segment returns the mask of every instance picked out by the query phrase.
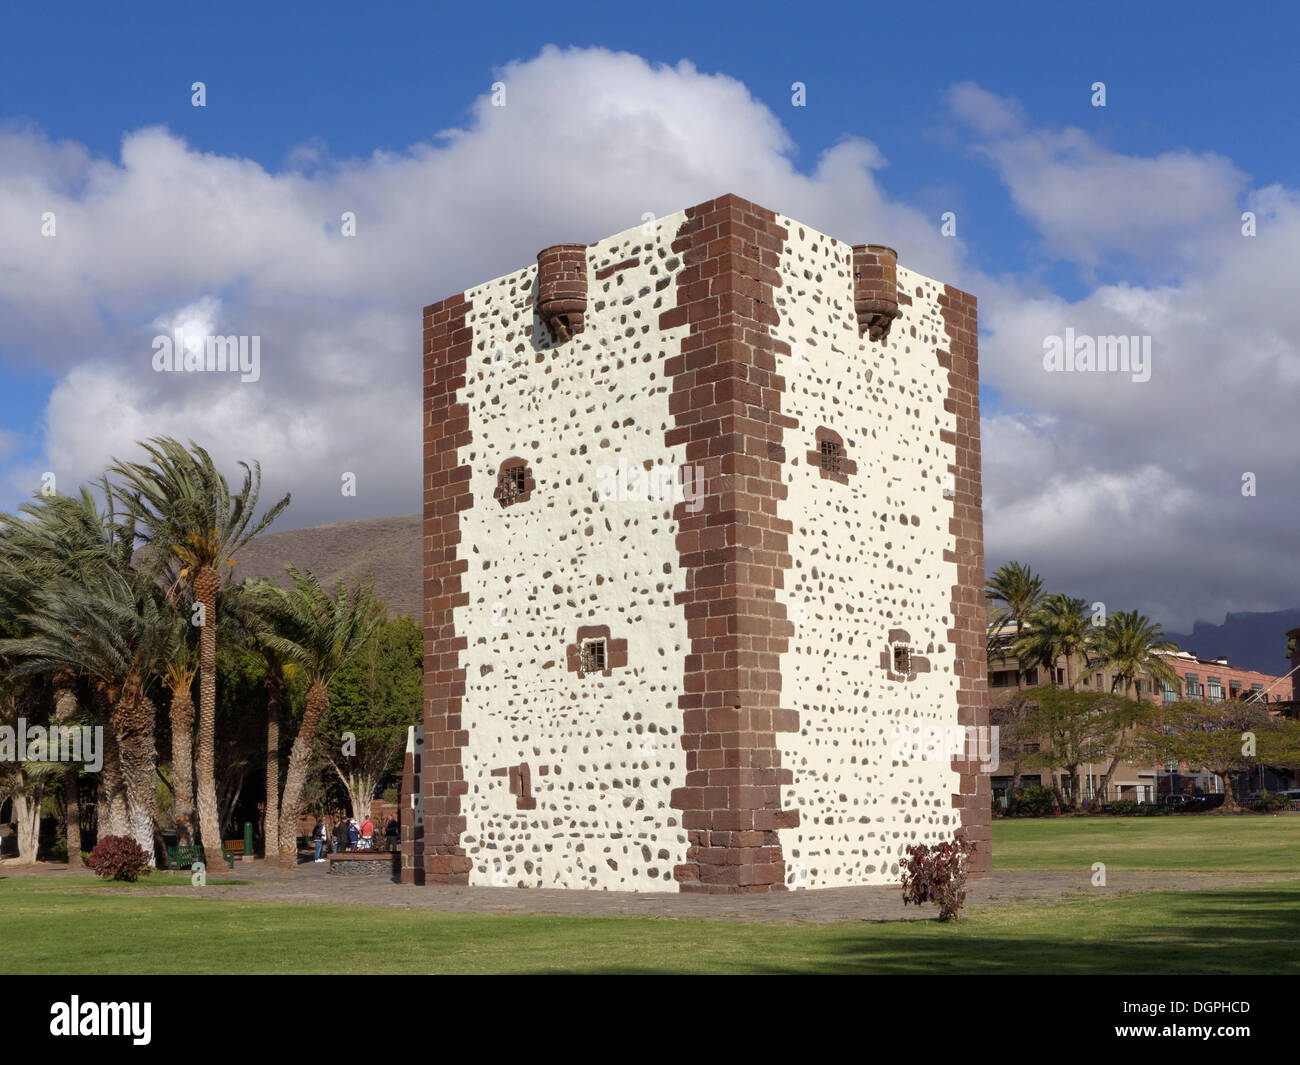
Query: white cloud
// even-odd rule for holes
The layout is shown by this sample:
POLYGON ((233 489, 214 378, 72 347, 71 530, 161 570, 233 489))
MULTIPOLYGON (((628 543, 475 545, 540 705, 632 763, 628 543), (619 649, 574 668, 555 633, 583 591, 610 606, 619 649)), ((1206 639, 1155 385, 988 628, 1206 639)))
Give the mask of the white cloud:
POLYGON ((0 245, 0 336, 58 376, 47 412, 46 456, 3 477, 12 496, 29 494, 44 467, 57 470, 62 488, 133 452, 135 440, 164 432, 205 442, 221 462, 260 458, 270 493, 295 492, 281 527, 419 510, 419 310, 427 303, 515 268, 548 244, 596 239, 730 190, 848 240, 892 244, 908 266, 978 293, 982 320, 982 377, 1004 400, 985 420, 986 535, 990 563, 1020 556, 1056 583, 1158 614, 1172 627, 1230 610, 1300 603, 1300 568, 1290 544, 1300 511, 1287 438, 1299 371, 1300 301, 1295 300, 1292 264, 1300 244, 1300 197, 1280 186, 1255 190, 1227 159, 1206 152, 1122 156, 1076 130, 1036 129, 1022 106, 970 85, 954 87, 947 102, 1053 258, 1118 277, 1067 300, 1029 277, 984 278, 967 264, 962 243, 939 236, 935 217, 884 195, 875 176, 888 162, 877 144, 848 137, 800 173, 783 123, 737 80, 608 51, 552 48, 493 73, 507 85, 507 107, 476 98, 467 124, 401 151, 337 161, 309 130, 278 173, 247 160, 198 151, 162 128, 128 132, 114 161, 22 128, 0 132, 0 228, 14 237, 0 245), (179 319, 262 340, 261 381, 151 372, 151 338, 179 319), (1155 353, 1152 381, 1042 372, 1043 337, 1071 328, 1096 335, 1151 334, 1155 353), (1242 204, 1259 213, 1259 236, 1239 236, 1242 204), (1240 473, 1258 473, 1259 497, 1242 500, 1240 473), (39 216, 55 210, 59 236, 41 238, 39 216), (358 474, 357 498, 340 496, 342 472, 358 474), (356 212, 357 237, 340 236, 342 212, 356 212))
POLYGON ((1147 269, 1180 269, 1193 266, 1225 238, 1236 237, 1240 223, 1240 203, 1249 181, 1227 158, 1212 152, 1169 151, 1145 157, 1114 152, 1077 127, 1054 130, 1031 128, 1019 103, 965 83, 948 90, 949 112, 973 131, 976 151, 988 159, 1003 180, 1019 212, 1037 229, 1049 256, 1093 267, 1120 259, 1135 261, 1147 269))
POLYGON ((970 87, 949 94, 953 110, 977 130, 976 147, 991 159, 1052 256, 1076 264, 1085 277, 1096 263, 1143 259, 1152 267, 1130 280, 1094 285, 1080 299, 1067 300, 1015 278, 981 282, 981 379, 999 392, 1002 413, 984 419, 986 530, 990 566, 1014 557, 1031 562, 1054 582, 1071 582, 1074 590, 1158 614, 1170 629, 1189 629, 1195 617, 1218 622, 1225 610, 1272 609, 1300 604, 1300 563, 1287 543, 1300 518, 1294 462, 1278 433, 1291 422, 1300 375, 1300 302, 1295 299, 1292 267, 1300 242, 1300 194, 1276 187, 1252 192, 1246 200, 1260 217, 1257 237, 1244 237, 1239 222, 1240 175, 1219 156, 1162 155, 1142 160, 1105 152, 1076 130, 1059 133, 1028 128, 1015 105, 970 87), (1092 336, 1151 336, 1153 373, 1145 384, 1122 374, 1045 372, 1044 339, 1068 330, 1092 336), (1259 476, 1258 496, 1240 495, 1244 472, 1259 476))
MULTIPOLYGON (((95 159, 77 146, 51 144, 29 129, 7 134, 15 150, 0 156, 0 218, 20 239, 0 247, 0 333, 61 377, 49 404, 47 453, 62 483, 91 476, 138 439, 165 432, 210 443, 218 458, 258 457, 271 478, 297 494, 284 526, 419 509, 420 310, 425 304, 529 262, 541 247, 568 240, 593 240, 640 223, 643 212, 667 213, 731 190, 855 241, 883 241, 905 249, 909 266, 952 278, 956 250, 919 211, 888 201, 872 180, 885 161, 873 144, 849 139, 825 154, 810 176, 794 170, 792 141, 776 116, 735 79, 702 73, 689 63, 658 67, 628 53, 548 47, 532 60, 509 63, 494 75, 507 85, 507 107, 492 107, 489 92, 472 102, 470 123, 401 152, 330 162, 322 140, 307 135, 278 174, 247 160, 198 151, 161 127, 127 133, 119 160, 95 159), (261 336, 262 379, 254 385, 202 375, 154 374, 150 362, 154 335, 179 326, 190 332, 261 336), (57 212, 58 237, 42 239, 34 221, 44 209, 57 212), (344 470, 358 473, 358 497, 341 499, 337 485, 344 470), (340 235, 342 212, 356 212, 357 237, 340 235)), ((29 483, 31 469, 9 471, 10 486, 29 483)))

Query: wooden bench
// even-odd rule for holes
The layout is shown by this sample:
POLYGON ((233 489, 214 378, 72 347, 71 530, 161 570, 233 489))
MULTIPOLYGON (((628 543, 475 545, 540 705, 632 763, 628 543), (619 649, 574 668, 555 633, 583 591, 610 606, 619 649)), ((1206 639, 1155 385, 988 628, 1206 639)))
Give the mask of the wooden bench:
POLYGON ((202 862, 204 858, 203 847, 196 845, 177 845, 166 847, 167 860, 169 869, 189 868, 196 862, 202 862))
POLYGON ((232 872, 234 868, 234 862, 238 859, 242 860, 245 855, 244 841, 241 839, 222 842, 222 855, 232 872))

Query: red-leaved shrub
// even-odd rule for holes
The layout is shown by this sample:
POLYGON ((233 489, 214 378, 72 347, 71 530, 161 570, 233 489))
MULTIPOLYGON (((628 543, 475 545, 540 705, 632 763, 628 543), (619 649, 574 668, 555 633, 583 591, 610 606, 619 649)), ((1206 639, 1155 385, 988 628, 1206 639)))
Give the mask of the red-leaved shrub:
POLYGON ((86 863, 100 878, 134 882, 143 873, 147 874, 149 867, 149 857, 134 839, 118 836, 107 836, 96 844, 86 863))
POLYGON ((965 900, 968 862, 977 846, 959 835, 956 839, 931 846, 920 844, 908 846, 906 850, 908 857, 903 864, 902 886, 905 905, 932 902, 940 907, 939 920, 944 921, 955 920, 965 900))

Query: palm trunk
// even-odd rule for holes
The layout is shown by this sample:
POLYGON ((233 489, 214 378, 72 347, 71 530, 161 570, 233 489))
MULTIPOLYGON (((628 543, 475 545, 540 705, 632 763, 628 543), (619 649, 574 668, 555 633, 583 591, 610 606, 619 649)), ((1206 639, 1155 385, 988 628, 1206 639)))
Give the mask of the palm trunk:
POLYGON ((65 825, 69 868, 84 868, 80 819, 81 813, 79 783, 80 779, 80 769, 73 765, 65 771, 63 779, 65 814, 65 825))
POLYGON ((175 799, 175 818, 180 846, 192 845, 194 840, 194 810, 193 738, 194 710, 189 686, 173 691, 170 713, 172 740, 172 770, 175 799))
POLYGON ((111 725, 105 731, 105 754, 102 779, 104 793, 99 821, 98 838, 102 839, 108 836, 124 836, 129 834, 128 808, 118 744, 111 725))
POLYGON ((292 868, 297 867, 297 832, 301 805, 317 728, 329 705, 328 689, 325 685, 313 682, 308 689, 303 719, 292 749, 286 773, 281 812, 279 851, 281 866, 292 868))
POLYGON ((266 682, 267 698, 266 793, 264 824, 264 854, 267 861, 278 855, 280 834, 279 776, 281 698, 282 677, 278 663, 269 661, 266 682))
POLYGON ((216 596, 220 582, 217 572, 210 567, 200 570, 196 575, 194 585, 195 600, 203 607, 204 623, 200 630, 200 695, 196 758, 196 799, 201 837, 208 868, 218 868, 222 858, 222 839, 218 808, 215 773, 216 651, 216 596))
POLYGON ((104 760, 101 772, 100 794, 97 804, 97 839, 101 840, 109 836, 125 836, 129 834, 126 796, 121 767, 119 747, 112 721, 112 711, 107 692, 100 686, 95 690, 93 699, 98 722, 104 730, 104 760))
POLYGON ((16 861, 21 864, 36 864, 39 842, 41 795, 39 789, 34 793, 28 792, 28 787, 25 782, 12 793, 13 815, 17 824, 17 833, 18 855, 16 861))
POLYGON ((149 855, 149 865, 154 867, 154 826, 156 805, 154 720, 156 715, 154 704, 137 688, 133 687, 123 693, 114 708, 113 727, 116 736, 127 808, 129 835, 149 855))
MULTIPOLYGON (((75 765, 70 765, 64 770, 63 781, 65 808, 65 827, 69 868, 79 868, 83 867, 80 824, 79 780, 81 769, 75 765)), ((77 707, 74 675, 67 671, 60 671, 53 676, 55 691, 55 721, 58 726, 65 726, 75 714, 77 707)))

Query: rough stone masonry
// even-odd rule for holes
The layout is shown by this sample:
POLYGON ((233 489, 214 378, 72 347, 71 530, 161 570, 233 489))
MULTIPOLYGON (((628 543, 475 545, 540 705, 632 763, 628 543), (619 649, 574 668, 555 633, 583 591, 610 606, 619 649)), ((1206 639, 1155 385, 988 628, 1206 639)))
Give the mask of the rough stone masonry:
POLYGON ((403 882, 734 893, 896 882, 905 846, 964 834, 977 844, 974 874, 989 871, 990 787, 977 760, 906 749, 898 737, 987 724, 976 314, 975 297, 907 270, 886 246, 847 244, 730 194, 595 243, 550 246, 532 265, 424 308, 424 717, 409 739, 403 786, 403 882))

